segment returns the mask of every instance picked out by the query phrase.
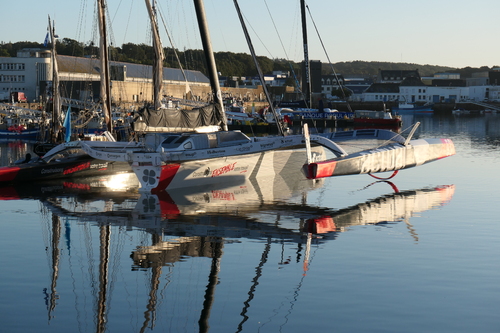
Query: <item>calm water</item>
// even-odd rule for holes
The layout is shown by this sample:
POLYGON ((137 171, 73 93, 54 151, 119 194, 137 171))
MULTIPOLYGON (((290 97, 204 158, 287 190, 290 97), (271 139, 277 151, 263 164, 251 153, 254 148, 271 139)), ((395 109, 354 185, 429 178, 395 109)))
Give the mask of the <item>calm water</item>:
MULTIPOLYGON (((171 193, 160 198, 140 196, 134 192, 98 192, 92 182, 51 184, 20 189, 1 188, 0 256, 0 332, 398 332, 500 332, 500 244, 499 240, 500 186, 500 115, 404 117, 405 126, 418 119, 422 124, 417 134, 421 137, 449 137, 455 141, 457 155, 423 166, 402 171, 389 182, 378 182, 366 175, 332 178, 314 183, 291 177, 248 184, 226 185, 219 188, 171 193)), ((5 142, 2 146, 2 164, 25 154, 25 144, 5 142)))

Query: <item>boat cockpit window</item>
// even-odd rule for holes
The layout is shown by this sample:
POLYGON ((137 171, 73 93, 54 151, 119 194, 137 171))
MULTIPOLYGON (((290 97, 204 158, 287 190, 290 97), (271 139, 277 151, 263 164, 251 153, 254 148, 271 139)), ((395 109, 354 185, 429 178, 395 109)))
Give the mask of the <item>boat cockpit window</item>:
POLYGON ((68 149, 60 151, 55 154, 49 156, 45 156, 44 155, 43 160, 48 163, 62 159, 71 157, 74 158, 86 156, 88 155, 81 149, 77 148, 71 148, 73 149, 68 149))
POLYGON ((192 143, 193 142, 189 141, 187 142, 183 145, 184 149, 192 149, 193 147, 192 143))
POLYGON ((165 144, 169 144, 180 136, 176 135, 172 135, 174 136, 169 136, 164 142, 165 144))
POLYGON ((178 144, 182 143, 188 139, 190 137, 188 136, 181 136, 177 141, 176 139, 175 143, 178 144))
MULTIPOLYGON (((190 138, 190 136, 184 135, 180 136, 171 136, 165 139, 161 144, 162 148, 167 149, 171 149, 176 148, 178 147, 188 139, 190 138)), ((190 149, 192 148, 187 148, 190 149)))

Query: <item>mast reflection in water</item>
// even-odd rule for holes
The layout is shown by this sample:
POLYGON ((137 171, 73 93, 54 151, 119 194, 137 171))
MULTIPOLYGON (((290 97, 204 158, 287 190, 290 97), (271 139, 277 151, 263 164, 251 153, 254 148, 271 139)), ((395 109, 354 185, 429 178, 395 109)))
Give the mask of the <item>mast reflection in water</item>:
MULTIPOLYGON (((89 296, 94 298, 93 312, 97 332, 105 332, 109 323, 128 316, 134 331, 154 330, 158 325, 176 330, 197 325, 195 331, 206 332, 210 330, 214 303, 218 299, 229 307, 239 307, 239 320, 233 317, 235 331, 242 331, 250 318, 249 311, 255 298, 262 297, 260 287, 265 265, 270 257, 276 258, 271 252, 277 244, 281 268, 294 262, 300 264, 299 284, 295 288, 293 300, 287 312, 292 312, 302 283, 311 262, 311 247, 333 240, 351 226, 368 225, 383 225, 404 220, 413 239, 418 242, 418 235, 409 220, 414 214, 436 208, 451 200, 455 186, 441 186, 400 192, 392 182, 377 182, 369 185, 385 186, 390 193, 349 207, 334 209, 307 204, 307 191, 322 189, 322 182, 307 180, 292 174, 284 175, 272 174, 267 178, 216 187, 195 187, 152 195, 138 193, 135 178, 120 174, 120 181, 111 177, 72 182, 54 182, 2 188, 3 199, 39 199, 47 216, 51 216, 49 249, 51 267, 50 286, 45 291, 49 322, 52 327, 66 311, 58 307, 74 296, 75 308, 86 305, 89 296), (248 276, 248 267, 239 267, 233 257, 239 243, 252 253, 242 255, 245 266, 260 252, 252 277, 248 276), (236 284, 239 289, 232 294, 224 285, 233 273, 243 279, 236 284), (71 266, 73 283, 61 280, 70 278, 66 267, 64 277, 60 274, 63 255, 71 266), (224 268, 233 272, 221 282, 221 261, 226 254, 232 258, 224 268), (61 250, 62 232, 61 219, 65 221, 67 251, 61 250), (126 245, 132 247, 128 264, 124 253, 126 245), (123 190, 109 190, 109 184, 120 184, 123 190), (130 274, 118 268, 122 265, 131 267, 130 274), (76 242, 74 233, 77 226, 82 229, 76 242), (149 276, 146 282, 139 282, 139 275, 149 276), (56 285, 65 284, 64 290, 56 291, 56 285), (219 297, 217 292, 221 285, 224 290, 219 297), (94 255, 97 240, 99 256, 94 255), (77 245, 84 246, 86 250, 76 250, 77 245), (263 250, 258 250, 260 242, 265 244, 263 250), (142 321, 134 311, 142 312, 142 321), (74 268, 81 265, 80 274, 74 268)), ((88 323, 79 316, 82 326, 87 327, 88 323)), ((80 316, 87 310, 74 309, 80 316)))

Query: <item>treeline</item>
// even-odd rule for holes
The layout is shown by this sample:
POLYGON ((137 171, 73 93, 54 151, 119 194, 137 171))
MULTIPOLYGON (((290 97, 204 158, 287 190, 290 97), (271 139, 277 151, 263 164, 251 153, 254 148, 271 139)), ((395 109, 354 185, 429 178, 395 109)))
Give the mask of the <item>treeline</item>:
MULTIPOLYGON (((448 72, 459 73, 463 79, 471 76, 473 72, 489 70, 488 65, 477 68, 466 67, 461 69, 441 66, 385 62, 353 61, 349 62, 339 62, 331 65, 323 63, 322 74, 332 74, 332 66, 336 73, 346 76, 360 75, 369 76, 374 76, 378 74, 379 69, 390 70, 413 70, 418 69, 421 76, 430 76, 438 72, 448 72)), ((257 71, 250 55, 244 53, 216 52, 215 57, 219 73, 224 76, 257 76, 257 71)), ((200 71, 205 74, 207 73, 203 50, 188 50, 182 51, 169 48, 164 48, 165 55, 164 66, 172 68, 180 68, 179 61, 184 69, 200 71)), ((149 65, 152 65, 153 49, 150 45, 127 43, 119 47, 110 47, 110 60, 149 65)), ((85 44, 66 37, 57 41, 56 50, 58 54, 81 57, 86 56, 98 55, 98 47, 92 42, 85 44)), ((275 71, 282 71, 289 72, 293 71, 300 76, 300 63, 291 62, 284 59, 270 59, 266 57, 257 57, 263 73, 269 74, 275 71)), ((2 43, 0 45, 0 57, 15 57, 18 51, 24 48, 44 48, 43 43, 30 42, 2 43)), ((290 86, 294 81, 290 79, 290 86)))

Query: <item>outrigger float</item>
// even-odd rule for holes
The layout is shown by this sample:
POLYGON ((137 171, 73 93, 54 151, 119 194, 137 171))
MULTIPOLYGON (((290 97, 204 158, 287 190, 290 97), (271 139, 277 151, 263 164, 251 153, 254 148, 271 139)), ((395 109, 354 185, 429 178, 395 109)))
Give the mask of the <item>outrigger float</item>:
MULTIPOLYGON (((362 138, 357 147, 362 141, 379 140, 385 141, 385 144, 339 156, 325 161, 316 162, 308 155, 308 161, 304 168, 307 178, 312 179, 344 175, 363 174, 370 174, 390 171, 394 171, 393 175, 387 178, 392 178, 399 170, 417 166, 444 158, 455 154, 455 148, 451 139, 411 139, 420 123, 416 123, 410 134, 406 139, 400 135, 384 130, 362 130, 331 133, 328 138, 333 139, 341 146, 347 146, 355 144, 354 138, 362 138)), ((310 140, 306 135, 306 141, 310 140)))

